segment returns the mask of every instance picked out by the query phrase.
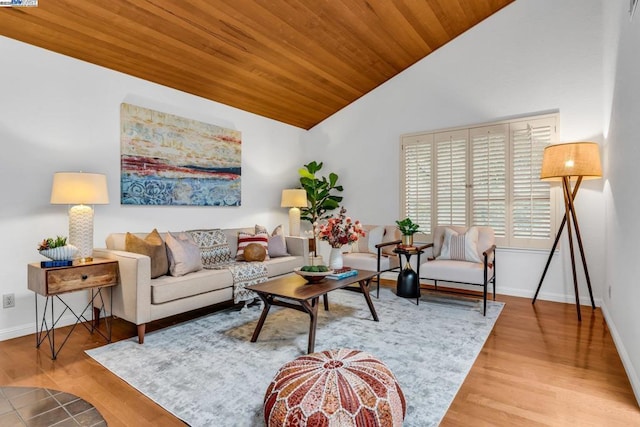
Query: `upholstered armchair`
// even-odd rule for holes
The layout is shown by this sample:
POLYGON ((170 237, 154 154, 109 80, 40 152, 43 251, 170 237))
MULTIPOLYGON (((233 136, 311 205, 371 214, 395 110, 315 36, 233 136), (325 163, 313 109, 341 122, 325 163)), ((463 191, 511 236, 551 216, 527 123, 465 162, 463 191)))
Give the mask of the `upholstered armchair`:
POLYGON ((437 226, 433 235, 433 242, 421 248, 432 247, 432 257, 422 260, 420 267, 420 278, 432 280, 437 291, 438 281, 483 286, 483 314, 486 315, 486 306, 488 285, 492 283, 493 297, 495 301, 495 233, 491 227, 481 226, 470 227, 452 226, 437 226))
POLYGON ((374 271, 378 273, 376 277, 377 289, 376 296, 379 297, 380 283, 380 277, 381 273, 394 270, 399 267, 398 257, 393 253, 393 249, 401 242, 400 237, 400 233, 395 225, 362 225, 365 232, 365 237, 361 237, 356 244, 352 245, 350 252, 343 254, 343 265, 354 269, 374 271))

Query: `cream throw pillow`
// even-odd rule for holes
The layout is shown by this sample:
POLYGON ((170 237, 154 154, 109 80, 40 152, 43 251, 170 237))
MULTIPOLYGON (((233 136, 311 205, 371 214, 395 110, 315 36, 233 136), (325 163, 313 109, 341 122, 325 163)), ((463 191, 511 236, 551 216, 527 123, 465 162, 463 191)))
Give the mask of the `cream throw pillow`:
POLYGON ((172 276, 182 276, 188 273, 198 271, 203 268, 201 257, 200 248, 187 233, 181 233, 177 234, 171 233, 167 233, 166 238, 167 252, 169 260, 169 271, 172 276))
POLYGON ((464 234, 460 234, 449 228, 445 229, 444 241, 440 256, 436 259, 448 260, 457 260, 481 263, 477 250, 478 235, 478 231, 477 227, 471 227, 464 234))
MULTIPOLYGON (((376 245, 382 243, 385 232, 385 226, 379 226, 372 229, 368 232, 368 246, 367 251, 377 255, 377 250, 376 245)), ((365 252, 364 250, 360 252, 365 252)))

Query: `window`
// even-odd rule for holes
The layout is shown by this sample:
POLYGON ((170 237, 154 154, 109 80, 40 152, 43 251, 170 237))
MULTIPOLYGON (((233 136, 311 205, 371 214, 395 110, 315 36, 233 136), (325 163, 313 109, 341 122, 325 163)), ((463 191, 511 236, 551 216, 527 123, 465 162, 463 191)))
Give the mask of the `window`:
POLYGON ((410 216, 428 234, 438 225, 487 225, 494 228, 498 245, 507 247, 550 248, 555 228, 555 210, 549 184, 538 179, 545 145, 557 142, 557 129, 558 115, 554 114, 455 129, 406 135, 401 138, 402 184, 401 217, 410 216))

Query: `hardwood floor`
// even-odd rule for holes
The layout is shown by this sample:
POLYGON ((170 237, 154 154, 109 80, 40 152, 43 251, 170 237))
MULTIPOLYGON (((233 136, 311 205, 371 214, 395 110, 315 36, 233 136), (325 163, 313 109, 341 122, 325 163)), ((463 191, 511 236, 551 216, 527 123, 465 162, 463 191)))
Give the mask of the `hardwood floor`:
MULTIPOLYGON (((574 305, 538 301, 534 307, 528 299, 498 295, 498 300, 507 303, 483 349, 441 424, 445 426, 517 426, 536 425, 559 426, 625 426, 640 425, 640 411, 600 310, 582 307, 582 323, 577 322, 574 305)), ((35 339, 33 335, 0 342, 0 386, 40 386, 72 393, 95 405, 111 427, 122 426, 180 426, 184 424, 105 369, 85 354, 84 350, 104 345, 104 341, 83 329, 74 331, 56 361, 51 361, 48 347, 35 348, 35 339)), ((121 320, 114 320, 113 340, 125 339, 136 335, 136 327, 121 320)), ((152 330, 207 313, 207 309, 153 324, 147 330, 152 330)), ((428 325, 422 325, 422 330, 428 334, 428 325)))

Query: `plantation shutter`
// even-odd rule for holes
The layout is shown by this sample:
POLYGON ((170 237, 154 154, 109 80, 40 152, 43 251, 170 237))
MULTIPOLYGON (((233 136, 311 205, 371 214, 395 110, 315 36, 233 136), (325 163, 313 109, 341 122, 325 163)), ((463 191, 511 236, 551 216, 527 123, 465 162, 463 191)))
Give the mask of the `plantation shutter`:
POLYGON ((453 129, 419 133, 402 136, 402 162, 401 218, 408 216, 420 225, 428 240, 436 225, 491 226, 496 232, 496 244, 503 247, 542 248, 548 249, 551 245, 557 225, 555 191, 539 178, 544 147, 557 142, 559 114, 550 114, 453 129))
MULTIPOLYGON (((555 140, 555 120, 549 119, 541 119, 514 123, 511 126, 512 148, 513 152, 512 157, 513 166, 512 171, 512 198, 512 234, 514 239, 526 239, 530 241, 550 239, 552 234, 552 217, 550 188, 548 183, 540 180, 540 173, 544 148, 555 140)), ((536 246, 534 242, 530 242, 532 246, 536 246)))
POLYGON ((409 217, 416 223, 420 225, 420 229, 429 235, 432 228, 431 220, 432 208, 432 174, 431 169, 433 150, 433 135, 426 137, 407 137, 403 138, 402 147, 402 167, 404 171, 404 191, 402 200, 402 204, 404 217, 409 217))
POLYGON ((446 132, 435 134, 435 142, 436 158, 435 162, 436 172, 435 194, 436 204, 436 225, 465 225, 467 217, 467 203, 466 199, 467 187, 467 153, 468 131, 460 131, 446 132))
POLYGON ((507 152, 508 124, 504 124, 470 129, 471 151, 471 164, 472 168, 470 201, 471 205, 471 225, 479 225, 490 226, 494 229, 496 238, 504 238, 507 234, 507 152))

